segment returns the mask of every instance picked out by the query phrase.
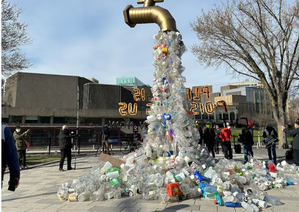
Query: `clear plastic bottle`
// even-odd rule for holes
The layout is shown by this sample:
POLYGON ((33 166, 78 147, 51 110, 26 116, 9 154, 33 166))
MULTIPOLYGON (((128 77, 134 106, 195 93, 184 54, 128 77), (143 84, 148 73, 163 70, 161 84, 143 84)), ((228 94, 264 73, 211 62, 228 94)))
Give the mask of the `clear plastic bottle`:
POLYGON ((253 202, 262 208, 267 208, 267 202, 262 200, 257 199, 253 199, 253 202))
POLYGON ((265 199, 264 200, 270 204, 273 205, 277 206, 282 205, 281 201, 276 197, 268 195, 269 194, 265 194, 265 199))
POLYGON ((90 193, 86 191, 85 191, 78 196, 78 201, 81 202, 89 200, 90 196, 90 193))
POLYGON ((242 203, 241 201, 241 206, 246 210, 249 212, 254 212, 254 208, 249 204, 243 201, 242 203))

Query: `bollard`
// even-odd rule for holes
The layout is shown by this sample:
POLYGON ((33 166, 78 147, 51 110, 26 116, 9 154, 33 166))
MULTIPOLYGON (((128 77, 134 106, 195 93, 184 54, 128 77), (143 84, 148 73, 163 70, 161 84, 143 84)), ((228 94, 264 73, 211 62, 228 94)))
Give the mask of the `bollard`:
POLYGON ((258 132, 258 139, 257 148, 258 150, 261 145, 260 140, 260 132, 258 132))
POLYGON ((50 157, 51 151, 51 135, 49 135, 49 140, 48 153, 50 157))

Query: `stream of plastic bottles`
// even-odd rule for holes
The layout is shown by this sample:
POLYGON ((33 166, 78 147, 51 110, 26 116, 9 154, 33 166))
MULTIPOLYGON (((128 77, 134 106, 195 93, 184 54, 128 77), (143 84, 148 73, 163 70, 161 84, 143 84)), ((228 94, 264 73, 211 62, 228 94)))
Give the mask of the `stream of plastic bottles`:
POLYGON ((249 211, 256 212, 270 204, 275 206, 283 204, 278 198, 268 195, 266 191, 272 188, 282 188, 287 185, 291 185, 299 181, 298 166, 291 165, 284 161, 276 165, 269 161, 260 161, 252 158, 245 164, 232 160, 222 159, 216 162, 205 147, 198 145, 199 135, 198 131, 193 127, 194 119, 193 113, 189 110, 186 97, 185 79, 182 75, 184 68, 181 61, 181 56, 186 50, 179 32, 160 32, 155 36, 156 44, 154 48, 154 82, 152 88, 153 99, 150 113, 147 118, 148 132, 140 149, 125 156, 121 167, 115 167, 109 162, 101 162, 93 168, 90 173, 63 184, 59 188, 57 194, 61 201, 101 201, 113 198, 118 199, 124 196, 135 196, 140 195, 147 200, 157 200, 163 202, 175 201, 185 199, 202 197, 213 200, 218 206, 235 207, 242 207, 249 211))

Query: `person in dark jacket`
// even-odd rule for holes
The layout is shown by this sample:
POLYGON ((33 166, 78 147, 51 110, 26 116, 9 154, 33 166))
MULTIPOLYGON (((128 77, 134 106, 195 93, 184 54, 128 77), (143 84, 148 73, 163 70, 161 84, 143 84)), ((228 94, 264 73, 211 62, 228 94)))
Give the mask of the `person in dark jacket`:
POLYGON ((214 129, 212 128, 210 123, 208 123, 207 122, 206 127, 203 133, 203 137, 204 143, 205 143, 207 147, 209 152, 212 154, 213 158, 215 158, 214 146, 215 140, 216 135, 214 129))
POLYGON ((238 135, 238 141, 243 144, 244 160, 244 164, 248 162, 248 156, 253 154, 250 152, 252 151, 251 148, 253 144, 254 143, 253 138, 251 133, 247 127, 245 127, 242 129, 242 133, 238 135))
POLYGON ((295 129, 291 131, 285 127, 283 125, 282 127, 282 131, 286 133, 288 135, 293 137, 293 144, 292 146, 293 150, 293 154, 294 162, 298 167, 299 165, 299 119, 297 119, 294 124, 294 127, 295 129))
MULTIPOLYGON (((272 137, 276 137, 276 139, 278 135, 276 131, 271 124, 267 124, 267 126, 263 133, 263 137, 265 138, 265 142, 272 137)), ((277 163, 276 158, 276 142, 274 142, 270 145, 266 146, 268 153, 269 160, 272 160, 273 157, 273 161, 275 164, 277 163)))
POLYGON ((18 187, 20 178, 20 169, 17 151, 15 144, 15 142, 12 134, 9 128, 2 124, 2 144, 1 148, 2 152, 2 184, 3 186, 4 174, 5 170, 8 164, 10 174, 9 183, 8 181, 9 186, 9 190, 13 191, 18 187))
POLYGON ((203 132, 201 124, 202 126, 202 124, 197 121, 196 124, 197 122, 197 129, 199 133, 199 137, 200 135, 199 139, 198 144, 202 145, 203 136, 203 132))
POLYGON ((59 171, 64 171, 63 167, 64 163, 65 157, 67 157, 67 170, 71 170, 73 169, 71 166, 71 159, 72 155, 71 154, 72 144, 71 139, 76 136, 75 135, 70 133, 70 132, 68 129, 67 125, 63 125, 61 131, 60 129, 59 138, 59 146, 61 154, 61 158, 59 166, 59 171))
POLYGON ((17 125, 15 130, 13 134, 14 140, 15 140, 15 144, 17 149, 19 160, 19 164, 22 169, 24 169, 28 168, 26 164, 26 151, 27 147, 25 142, 26 142, 24 138, 28 135, 29 131, 29 129, 27 130, 23 133, 21 133, 21 129, 19 125, 17 125))
POLYGON ((216 134, 215 139, 215 150, 216 154, 219 154, 219 146, 220 144, 222 148, 222 143, 220 138, 219 137, 219 136, 221 132, 221 130, 218 124, 216 125, 215 126, 215 136, 216 134))

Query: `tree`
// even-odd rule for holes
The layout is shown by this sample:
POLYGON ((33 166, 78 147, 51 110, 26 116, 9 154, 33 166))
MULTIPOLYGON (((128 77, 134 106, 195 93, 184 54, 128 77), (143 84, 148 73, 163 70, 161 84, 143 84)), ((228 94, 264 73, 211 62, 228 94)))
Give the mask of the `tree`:
POLYGON ((28 68, 32 64, 26 59, 25 55, 20 52, 20 46, 27 44, 31 41, 26 32, 27 26, 26 24, 18 22, 18 18, 21 12, 16 5, 12 5, 5 0, 2 0, 2 17, 1 21, 2 25, 2 66, 1 64, 2 72, 3 76, 9 76, 20 70, 28 68))
POLYGON ((294 0, 294 4, 289 4, 282 0, 228 0, 227 4, 223 4, 214 8, 207 13, 203 12, 191 26, 196 33, 199 39, 199 44, 193 46, 192 51, 197 57, 200 63, 205 64, 207 67, 225 65, 233 73, 253 79, 262 83, 268 94, 270 99, 274 118, 277 124, 281 146, 286 140, 284 135, 280 130, 282 125, 285 126, 287 121, 286 110, 287 106, 288 92, 295 80, 299 72, 299 0, 294 0))

